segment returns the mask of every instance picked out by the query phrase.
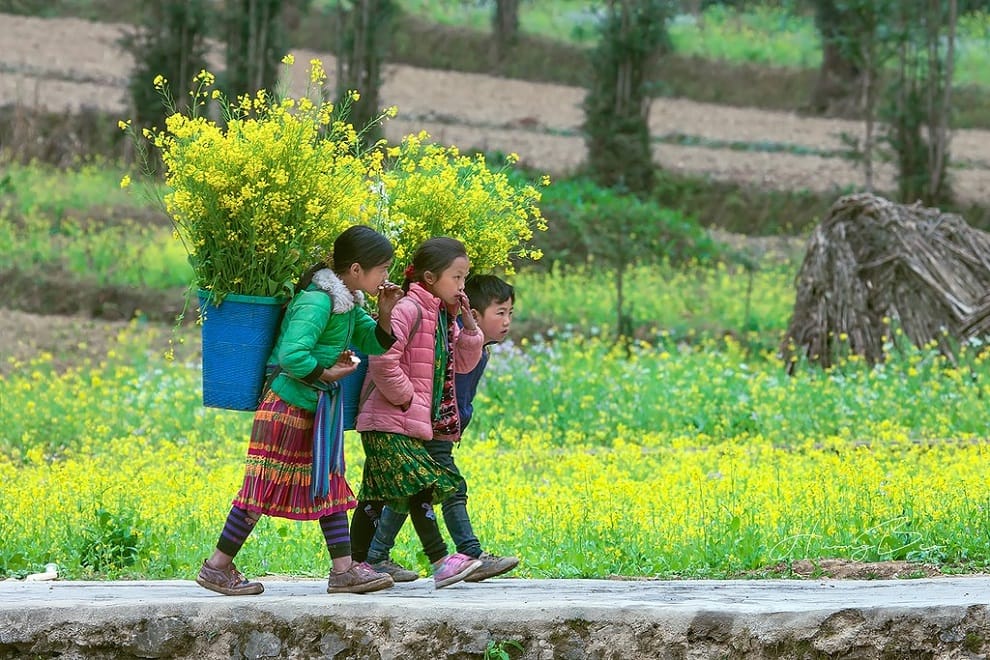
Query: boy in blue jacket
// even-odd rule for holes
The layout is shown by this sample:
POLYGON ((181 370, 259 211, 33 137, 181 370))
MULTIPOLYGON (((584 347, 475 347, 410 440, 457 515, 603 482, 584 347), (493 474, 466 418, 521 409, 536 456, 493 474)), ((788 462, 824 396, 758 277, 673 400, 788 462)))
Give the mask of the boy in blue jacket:
MULTIPOLYGON (((478 365, 469 373, 455 375, 455 387, 462 434, 470 422, 473 414, 473 400, 490 356, 490 345, 505 340, 511 324, 515 294, 512 286, 494 275, 472 275, 465 281, 465 290, 473 315, 484 336, 485 347, 478 365)), ((386 507, 381 512, 365 507, 371 510, 355 510, 354 516, 367 516, 372 524, 352 525, 352 555, 357 562, 366 559, 376 571, 390 574, 395 582, 413 581, 419 577, 418 573, 405 568, 388 558, 396 537, 407 516, 397 513, 386 507), (374 530, 374 538, 363 538, 364 534, 355 534, 356 528, 374 530)), ((467 483, 461 475, 458 492, 443 502, 442 507, 445 524, 459 552, 481 560, 482 564, 466 578, 466 582, 476 582, 508 572, 519 564, 518 557, 503 557, 484 552, 473 530, 467 510, 467 483)), ((423 442, 431 456, 439 463, 460 475, 452 454, 453 442, 432 440, 423 442)))

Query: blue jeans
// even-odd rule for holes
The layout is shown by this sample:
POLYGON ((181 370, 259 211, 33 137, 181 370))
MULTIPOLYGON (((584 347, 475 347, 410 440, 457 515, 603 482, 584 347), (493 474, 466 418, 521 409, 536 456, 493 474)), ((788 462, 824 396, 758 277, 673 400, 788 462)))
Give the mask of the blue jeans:
MULTIPOLYGON (((442 503, 442 511, 445 524, 458 552, 474 557, 479 557, 483 549, 473 530, 466 507, 467 497, 467 484, 454 462, 453 453, 453 441, 425 441, 424 446, 435 461, 458 474, 459 482, 456 492, 442 503)), ((395 544, 395 540, 408 515, 394 512, 387 505, 383 510, 369 548, 367 562, 376 563, 389 558, 390 553, 395 544)))

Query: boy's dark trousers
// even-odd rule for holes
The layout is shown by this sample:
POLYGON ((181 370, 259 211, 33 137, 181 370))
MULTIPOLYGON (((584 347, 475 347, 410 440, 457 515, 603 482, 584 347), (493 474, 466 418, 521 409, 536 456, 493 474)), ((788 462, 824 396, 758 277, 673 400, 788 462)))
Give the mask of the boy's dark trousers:
MULTIPOLYGON (((458 490, 441 504, 445 524, 458 552, 473 557, 479 557, 482 551, 481 545, 474 532, 466 509, 467 495, 467 484, 454 462, 453 453, 453 442, 432 440, 423 442, 425 447, 433 459, 459 476, 458 490)), ((396 513, 386 506, 382 512, 366 558, 369 563, 376 563, 388 559, 399 531, 407 518, 407 514, 396 513)))

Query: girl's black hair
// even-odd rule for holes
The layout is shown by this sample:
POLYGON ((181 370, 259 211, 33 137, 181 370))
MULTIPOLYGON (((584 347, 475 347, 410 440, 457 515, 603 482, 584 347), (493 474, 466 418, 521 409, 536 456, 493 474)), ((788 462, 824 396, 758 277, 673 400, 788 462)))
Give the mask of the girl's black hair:
MULTIPOLYGON (((342 232, 334 241, 331 269, 338 275, 348 270, 352 264, 357 263, 364 269, 370 269, 388 263, 394 256, 394 248, 386 237, 370 227, 362 225, 354 225, 342 232)), ((327 268, 329 264, 321 262, 310 267, 302 276, 296 286, 296 293, 308 287, 315 273, 323 268, 327 268)))
POLYGON ((352 264, 356 263, 366 270, 388 263, 394 256, 393 246, 385 236, 370 227, 361 225, 356 225, 348 228, 338 236, 334 243, 332 262, 334 273, 339 274, 348 270, 352 264))
POLYGON ((402 289, 408 291, 411 282, 422 282, 425 272, 429 271, 438 276, 449 267, 459 257, 467 258, 467 252, 464 244, 454 238, 446 237, 434 237, 423 242, 412 256, 411 274, 408 269, 402 289))

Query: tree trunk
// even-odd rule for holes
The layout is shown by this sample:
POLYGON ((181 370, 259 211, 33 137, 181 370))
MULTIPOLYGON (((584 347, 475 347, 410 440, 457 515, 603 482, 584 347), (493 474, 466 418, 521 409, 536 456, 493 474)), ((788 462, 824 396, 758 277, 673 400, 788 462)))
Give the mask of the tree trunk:
POLYGON ((375 121, 380 112, 381 69, 390 37, 391 18, 393 11, 392 0, 355 0, 347 24, 342 52, 338 57, 338 71, 342 72, 337 81, 337 93, 338 101, 344 98, 350 89, 360 92, 360 99, 352 104, 349 120, 358 131, 365 146, 373 144, 383 135, 380 123, 375 121))
POLYGON ((865 64, 863 79, 864 93, 865 131, 864 142, 862 151, 864 168, 864 187, 867 192, 873 192, 874 179, 873 155, 875 139, 874 135, 876 112, 876 105, 874 52, 872 43, 864 47, 864 60, 865 64))
POLYGON ((850 31, 850 26, 856 24, 846 16, 843 7, 834 0, 817 0, 816 5, 816 21, 822 40, 822 61, 816 83, 809 102, 813 111, 825 114, 849 115, 858 113, 862 106, 860 77, 862 73, 852 54, 858 50, 861 36, 850 31))
POLYGON ((496 0, 495 10, 493 18, 493 33, 496 70, 501 70, 508 58, 509 54, 518 42, 519 28, 519 0, 496 0))
MULTIPOLYGON (((929 66, 929 134, 928 138, 929 160, 928 198, 936 202, 942 198, 948 159, 950 138, 948 124, 951 107, 952 80, 954 69, 955 43, 957 19, 957 0, 948 0, 948 15, 945 27, 948 33, 945 40, 946 48, 944 69, 941 65, 942 59, 939 47, 942 40, 939 27, 942 21, 935 22, 933 27, 929 28, 928 50, 929 66), (936 71, 945 71, 941 76, 931 74, 934 66, 936 71)), ((929 0, 930 19, 941 18, 941 0, 929 0)))
POLYGON ((615 271, 616 301, 616 338, 621 339, 626 333, 626 324, 624 320, 624 277, 625 263, 616 264, 615 271))
POLYGON ((229 96, 234 97, 243 94, 253 94, 259 90, 274 90, 278 81, 279 64, 283 55, 280 21, 283 0, 227 0, 225 4, 226 22, 226 84, 229 96))
POLYGON ((161 74, 169 80, 176 111, 187 112, 191 99, 188 93, 192 87, 194 77, 199 70, 209 67, 206 58, 206 37, 209 20, 209 9, 203 0, 185 0, 181 3, 164 0, 150 0, 143 5, 141 24, 132 32, 126 32, 117 43, 134 58, 134 69, 128 83, 136 127, 163 126, 167 110, 160 96, 150 83, 154 76, 161 74))
MULTIPOLYGON (((191 45, 192 35, 187 24, 184 22, 178 27, 179 39, 181 46, 180 55, 178 65, 180 89, 187 89, 191 83, 192 77, 190 59, 187 53, 191 52, 191 45)), ((190 103, 189 99, 184 98, 182 103, 190 103)))
POLYGON ((610 0, 607 14, 602 24, 599 44, 592 56, 593 77, 584 104, 586 117, 584 126, 588 148, 588 160, 592 175, 600 185, 619 188, 638 194, 649 193, 655 178, 648 124, 649 100, 645 87, 646 69, 652 59, 666 44, 666 4, 664 0, 610 0))
POLYGON ((957 0, 912 0, 899 6, 897 15, 898 61, 894 98, 896 102, 886 118, 889 126, 887 140, 896 155, 898 167, 898 185, 900 200, 905 203, 920 201, 928 206, 939 206, 952 196, 946 172, 949 157, 950 136, 948 123, 951 110, 951 91, 957 10, 957 0))

